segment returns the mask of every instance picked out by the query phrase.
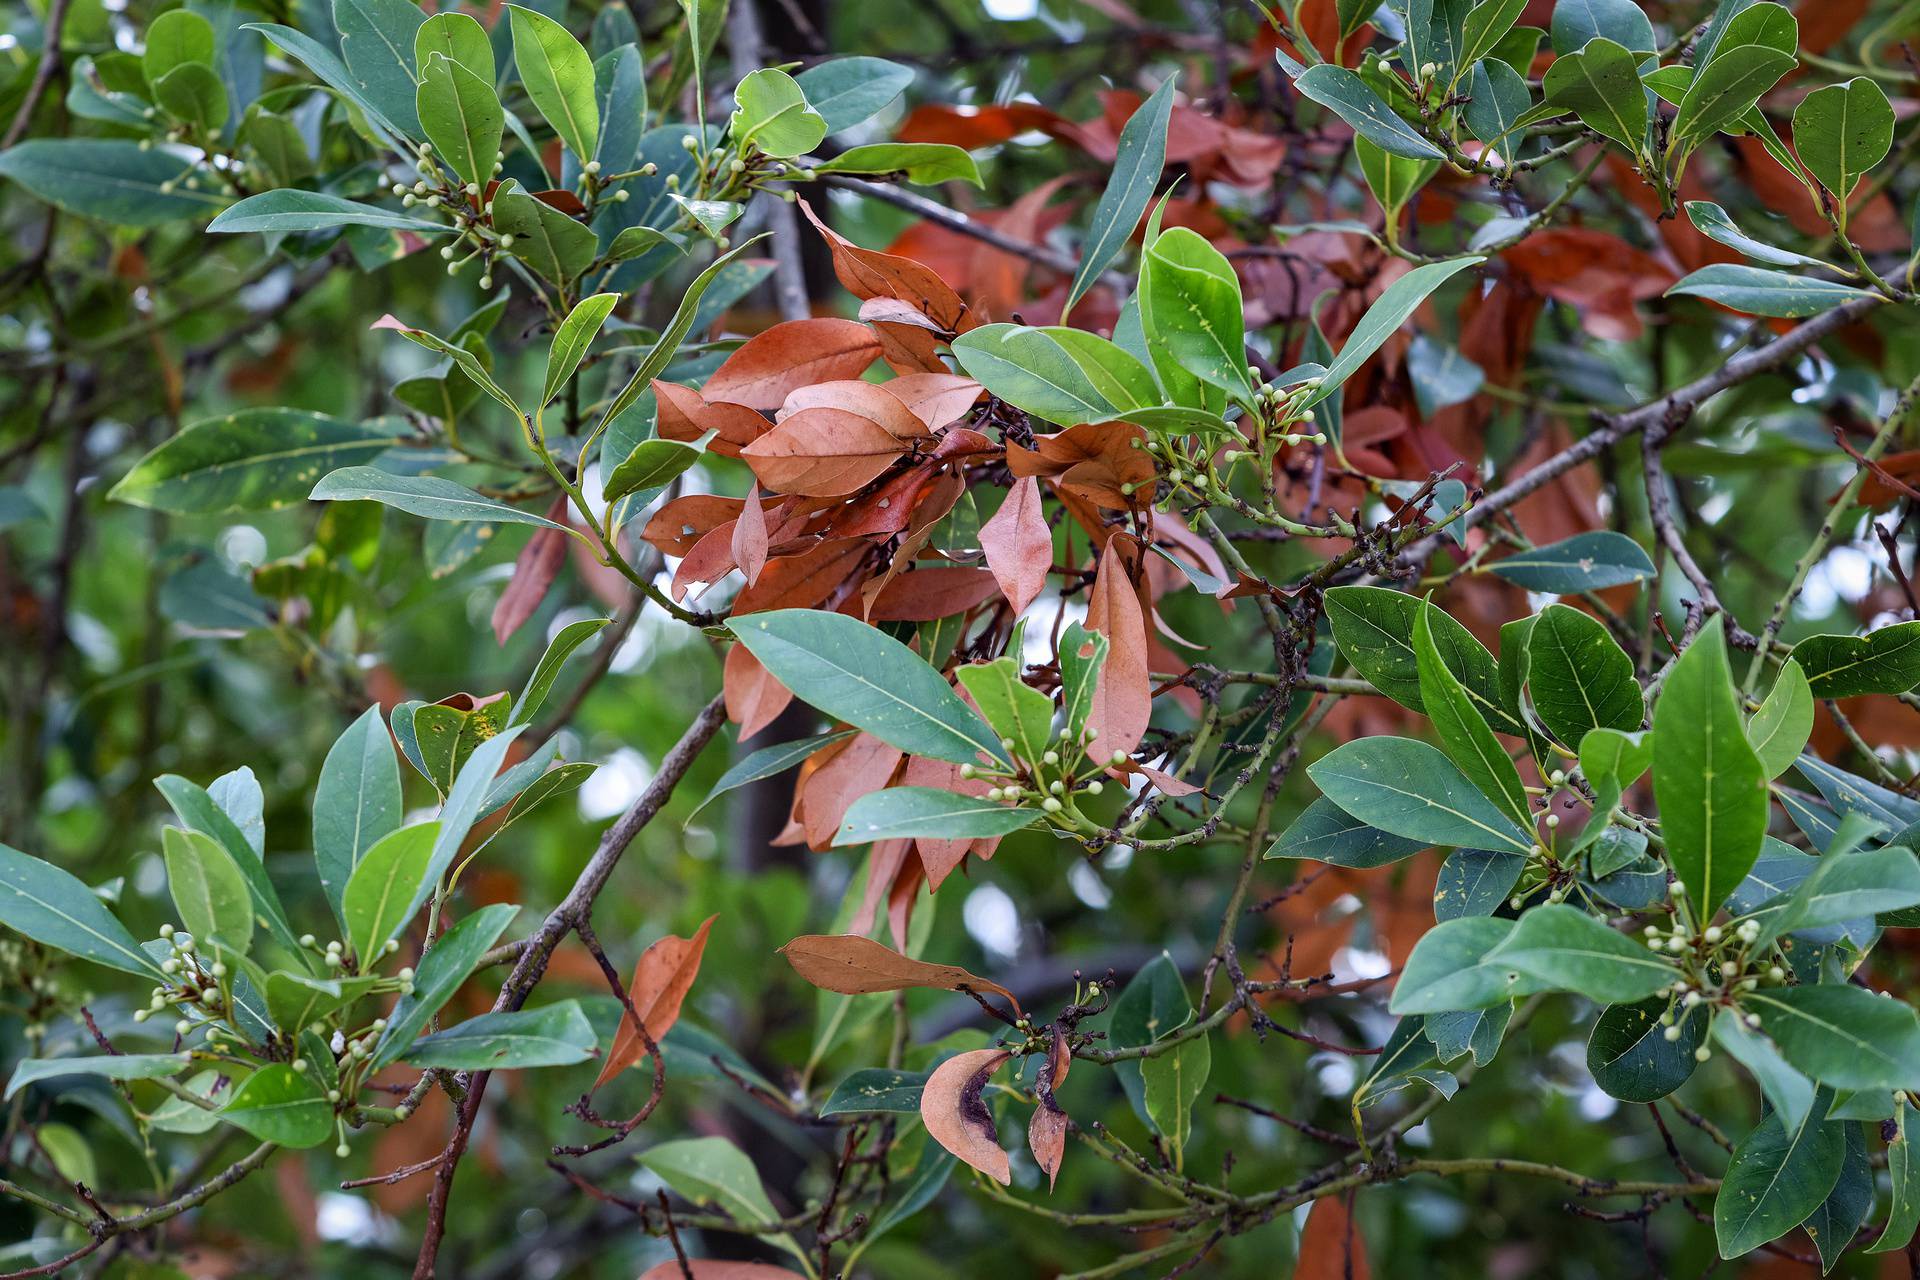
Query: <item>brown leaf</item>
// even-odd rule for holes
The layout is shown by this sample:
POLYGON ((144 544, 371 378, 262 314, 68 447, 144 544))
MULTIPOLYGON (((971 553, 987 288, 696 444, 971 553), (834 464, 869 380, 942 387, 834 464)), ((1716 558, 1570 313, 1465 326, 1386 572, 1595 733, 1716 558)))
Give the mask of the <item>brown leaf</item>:
POLYGON ((998 511, 980 527, 979 538, 988 566, 1016 615, 1024 611, 1043 588, 1052 563, 1053 537, 1044 515, 1038 483, 1032 476, 1016 480, 998 511))
POLYGON ((771 426, 763 415, 743 405, 721 401, 711 401, 694 389, 655 379, 651 385, 656 397, 656 433, 660 438, 690 443, 696 442, 710 430, 717 433, 707 445, 708 450, 721 456, 738 457, 741 451, 768 431, 771 426))
POLYGON ((1100 632, 1109 642, 1109 653, 1098 678, 1087 722, 1095 733, 1086 750, 1090 759, 1105 765, 1116 752, 1129 753, 1139 744, 1151 715, 1151 691, 1145 622, 1136 590, 1125 565, 1124 538, 1115 536, 1101 554, 1096 579, 1088 602, 1087 629, 1100 632))
POLYGON ((797 796, 800 820, 810 848, 829 849, 848 808, 860 797, 887 786, 904 757, 901 750, 863 732, 842 744, 802 781, 797 796))
POLYGON ((744 503, 741 499, 709 494, 692 494, 670 501, 651 517, 640 536, 664 555, 685 557, 701 539, 716 527, 736 519, 744 503))
POLYGON ((1346 1196, 1325 1196, 1314 1201, 1299 1240, 1294 1280, 1371 1280, 1371 1271, 1363 1239, 1354 1224, 1346 1196))
POLYGON ((827 228, 804 199, 800 201, 800 209, 826 240, 832 252, 835 274, 845 288, 861 299, 889 298, 906 304, 948 332, 961 333, 977 325, 956 291, 932 269, 913 258, 862 248, 827 228))
POLYGON ((992 1073, 1012 1056, 1002 1049, 984 1049, 955 1055, 933 1070, 923 1090, 920 1112, 928 1134, 958 1159, 1004 1185, 1010 1185, 1010 1165, 1006 1152, 999 1146, 993 1120, 981 1094, 992 1073))
POLYGON ((806 496, 831 497, 854 493, 876 478, 906 449, 900 440, 872 419, 842 409, 823 407, 801 409, 740 453, 763 485, 776 492, 806 496))
MULTIPOLYGON (((677 1021, 683 1003, 697 975, 714 915, 707 918, 690 939, 669 935, 654 942, 639 957, 629 989, 629 998, 647 1035, 657 1045, 677 1021)), ((614 1076, 648 1056, 645 1040, 641 1037, 631 1014, 623 1014, 622 1023, 593 1088, 598 1088, 614 1076)))
POLYGON ((756 584, 737 595, 731 610, 736 615, 782 608, 815 608, 843 595, 851 579, 863 574, 872 545, 860 539, 847 538, 824 542, 802 553, 771 559, 756 584))
POLYGON ((874 599, 867 613, 868 622, 928 621, 971 610, 997 594, 994 577, 984 570, 960 566, 923 566, 894 578, 874 599))
POLYGON ((776 410, 794 389, 818 382, 859 377, 880 355, 880 344, 869 328, 854 321, 832 318, 818 318, 783 322, 757 335, 735 351, 708 380, 702 392, 705 398, 767 410, 776 410))
POLYGON ((1155 470, 1145 446, 1145 434, 1137 427, 1123 422, 1081 424, 1050 436, 1036 436, 1033 450, 1011 443, 1007 449, 1009 470, 1015 475, 1052 478, 1058 486, 1104 508, 1125 510, 1150 499, 1155 470))
POLYGON ((946 373, 927 372, 902 374, 885 384, 886 389, 900 399, 933 430, 948 426, 966 416, 984 393, 984 388, 972 379, 946 373))
POLYGON ((751 738, 771 723, 792 702, 792 694, 742 644, 735 644, 728 650, 723 669, 723 695, 729 719, 739 726, 738 740, 743 742, 751 738))
MULTIPOLYGON (((537 609, 565 561, 570 536, 559 529, 538 529, 516 558, 512 575, 492 614, 491 623, 497 642, 502 645, 537 609)), ((566 520, 567 498, 562 494, 547 511, 547 518, 557 522, 566 520)))
POLYGON ((782 421, 805 409, 824 407, 839 409, 870 419, 898 440, 906 441, 928 438, 932 431, 893 390, 891 383, 879 384, 858 380, 837 380, 818 383, 796 389, 786 398, 775 420, 782 421))
POLYGON ((743 572, 747 585, 751 586, 758 578, 767 561, 768 547, 767 525, 758 485, 749 486, 744 507, 734 525, 730 542, 730 548, 734 562, 743 572))
POLYGON ((804 980, 819 988, 843 994, 861 994, 922 988, 996 993, 1006 998, 1018 1013, 1019 1001, 1003 986, 956 966, 924 962, 898 953, 873 940, 855 935, 805 935, 795 938, 779 950, 804 980))
POLYGON ((1049 1043, 1048 1055, 1039 1068, 1036 1084, 1039 1102, 1030 1121, 1028 1136, 1029 1146, 1039 1167, 1048 1175, 1050 1192, 1057 1181, 1057 1175, 1064 1153, 1068 1116, 1058 1104, 1053 1092, 1066 1080, 1072 1059, 1070 1046, 1059 1025, 1055 1024, 1048 1027, 1049 1043))

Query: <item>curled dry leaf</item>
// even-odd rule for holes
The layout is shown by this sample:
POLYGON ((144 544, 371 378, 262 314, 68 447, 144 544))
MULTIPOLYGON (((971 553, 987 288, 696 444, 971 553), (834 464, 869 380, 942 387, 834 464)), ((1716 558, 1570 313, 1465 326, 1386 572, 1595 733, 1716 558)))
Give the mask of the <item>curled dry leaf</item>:
POLYGON ((829 318, 788 321, 761 332, 737 349, 708 380, 702 392, 706 399, 744 405, 751 409, 776 410, 796 388, 824 381, 858 378, 880 355, 880 343, 869 328, 855 321, 829 318))
POLYGON ((844 409, 821 406, 797 411, 740 453, 763 485, 776 492, 816 497, 837 497, 855 492, 879 476, 905 449, 902 441, 873 419, 844 409))
POLYGON ((989 567, 1015 614, 1022 613, 1043 588, 1052 560, 1053 538, 1043 512, 1038 480, 1029 477, 1015 481, 998 511, 979 528, 979 540, 989 567))
POLYGON ((1013 993, 999 984, 956 966, 925 962, 898 953, 869 938, 853 935, 802 935, 779 949, 802 978, 818 988, 842 994, 865 994, 911 989, 940 989, 956 991, 991 992, 1005 997, 1019 1013, 1020 1005, 1013 993))
MULTIPOLYGON (((648 1037, 657 1045, 677 1021, 683 1003, 697 975, 714 916, 709 916, 690 939, 669 935, 651 944, 638 959, 628 994, 648 1037)), ((631 1015, 625 1015, 596 1083, 595 1088, 647 1056, 646 1041, 639 1035, 631 1015)))
POLYGON ((1070 1046, 1060 1024, 1050 1025, 1048 1055, 1039 1068, 1036 1084, 1039 1101, 1030 1122, 1028 1134, 1029 1146, 1039 1167, 1049 1176, 1049 1189, 1053 1189, 1064 1153, 1068 1116, 1055 1099, 1055 1090, 1066 1080, 1072 1059, 1070 1046))
POLYGON ((1006 1152, 999 1145, 993 1120, 982 1095, 992 1073, 1012 1056, 1004 1050, 984 1049, 956 1055, 935 1068, 923 1088, 920 1113, 929 1135, 959 1160, 1005 1185, 1010 1184, 1010 1164, 1006 1152))

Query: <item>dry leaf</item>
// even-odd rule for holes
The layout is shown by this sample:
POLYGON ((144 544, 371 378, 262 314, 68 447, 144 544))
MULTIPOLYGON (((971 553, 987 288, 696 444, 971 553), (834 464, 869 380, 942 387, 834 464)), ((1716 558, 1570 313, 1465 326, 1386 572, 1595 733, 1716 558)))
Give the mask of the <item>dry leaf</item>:
POLYGON ((861 994, 922 988, 996 993, 1006 998, 1019 1013, 1020 1003, 1008 989, 957 966, 929 963, 902 955, 869 938, 853 935, 805 935, 795 938, 779 950, 802 978, 818 988, 842 994, 861 994))
POLYGON ((741 569, 749 586, 755 582, 766 563, 768 551, 767 524, 758 486, 751 486, 741 513, 736 521, 731 535, 730 548, 735 564, 741 569))
POLYGON ((780 422, 805 409, 823 407, 840 409, 872 420, 898 440, 928 439, 932 431, 894 391, 892 384, 879 384, 858 380, 836 380, 798 388, 787 397, 775 419, 780 422))
POLYGON ((960 1161, 1006 1185, 1010 1184, 1010 1164, 1006 1152, 999 1146, 994 1122, 981 1094, 992 1073, 1012 1056, 1004 1050, 984 1049, 955 1055, 936 1068, 925 1084, 919 1109, 928 1134, 960 1161))
POLYGON ((1124 538, 1114 537, 1103 552, 1088 606, 1086 628, 1100 632, 1109 642, 1109 653, 1098 678, 1087 723, 1095 734, 1088 747, 1088 756, 1097 763, 1109 763, 1115 752, 1130 753, 1139 743, 1152 713, 1145 623, 1137 593, 1125 566, 1124 538))
POLYGON ((1314 1201, 1299 1240, 1294 1280, 1371 1280, 1371 1271, 1363 1239, 1353 1222, 1347 1198, 1343 1196, 1326 1196, 1314 1201))
POLYGON ((818 318, 784 322, 760 333, 733 352, 706 382, 702 394, 708 401, 723 401, 763 410, 776 410, 796 388, 824 381, 858 378, 880 355, 880 343, 869 328, 852 320, 818 318))
MULTIPOLYGON (((497 642, 502 645, 537 609, 566 559, 567 545, 573 539, 559 529, 538 529, 516 558, 512 575, 492 614, 491 623, 497 642)), ((547 511, 547 519, 565 521, 568 499, 562 494, 547 511)))
POLYGON ((709 401, 698 390, 655 379, 651 385, 656 397, 656 435, 664 439, 694 443, 711 430, 716 433, 706 446, 710 452, 727 457, 737 457, 742 449, 766 433, 770 425, 765 417, 751 408, 735 403, 709 401))
POLYGON ((1038 482, 1030 477, 1015 481, 998 511, 979 528, 979 539, 989 567, 1016 615, 1022 612, 1041 591, 1052 562, 1053 536, 1044 516, 1038 482))
POLYGON ((817 497, 841 496, 855 492, 879 476, 907 448, 898 438, 873 419, 843 409, 821 406, 797 411, 740 453, 762 484, 775 492, 817 497))
POLYGON ((770 673, 744 645, 735 644, 728 650, 723 669, 723 696, 729 719, 739 727, 738 741, 745 742, 769 725, 792 701, 792 693, 770 673))
POLYGON ((1053 1188, 1064 1153, 1068 1116, 1055 1099, 1055 1090, 1065 1081, 1072 1060, 1070 1046, 1059 1025, 1055 1024, 1048 1028, 1049 1044, 1047 1057, 1040 1066, 1035 1086, 1040 1100, 1030 1122, 1028 1136, 1029 1146, 1039 1167, 1048 1175, 1050 1192, 1053 1188))
MULTIPOLYGON (((629 989, 629 997, 649 1038, 657 1045, 677 1021, 683 1003, 697 975, 714 915, 707 918, 690 939, 669 935, 654 942, 639 957, 629 989)), ((623 1014, 621 1025, 594 1087, 598 1088, 608 1080, 647 1056, 646 1046, 630 1014, 623 1014)))

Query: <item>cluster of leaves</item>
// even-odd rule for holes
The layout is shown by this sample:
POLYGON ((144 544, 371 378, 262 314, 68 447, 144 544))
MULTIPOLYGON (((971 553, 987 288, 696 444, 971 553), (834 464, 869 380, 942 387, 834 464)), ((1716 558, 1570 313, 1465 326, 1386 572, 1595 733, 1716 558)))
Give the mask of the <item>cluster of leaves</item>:
MULTIPOLYGON (((582 19, 563 3, 429 14, 404 0, 339 0, 291 26, 200 3, 143 14, 63 68, 65 2, 19 104, 20 129, 56 110, 78 128, 0 149, 38 245, 0 287, 46 299, 7 375, 50 401, 13 461, 66 456, 67 548, 117 351, 245 288, 76 339, 64 318, 55 249, 145 283, 147 253, 240 255, 288 297, 363 273, 415 273, 434 287, 344 306, 392 376, 366 396, 244 396, 211 417, 190 411, 170 356, 165 425, 114 456, 103 502, 208 534, 150 606, 228 655, 250 636, 353 711, 329 749, 278 761, 314 784, 298 885, 269 854, 268 795, 249 767, 200 785, 166 772, 156 873, 92 886, 45 855, 0 846, 0 965, 21 993, 0 1192, 34 1210, 37 1236, 10 1255, 32 1274, 145 1253, 149 1229, 200 1208, 287 1147, 354 1157, 353 1131, 428 1135, 351 1187, 432 1175, 415 1274, 432 1275, 491 1072, 599 1064, 570 1117, 605 1136, 550 1152, 567 1195, 666 1240, 658 1277, 893 1274, 892 1236, 970 1167, 989 1201, 1053 1227, 1121 1229, 1089 1277, 1172 1259, 1182 1271, 1309 1204, 1301 1267, 1365 1268, 1352 1194, 1419 1174, 1521 1173, 1638 1205, 1610 1216, 1646 1229, 1665 1203, 1710 1199, 1714 1252, 1733 1259, 1804 1230, 1820 1262, 1909 1248, 1920 1220, 1920 1014, 1894 991, 1903 931, 1920 925, 1920 802, 1900 774, 1920 685, 1920 606, 1906 575, 1920 368, 1911 341, 1917 247, 1886 208, 1903 190, 1880 28, 1856 39, 1857 65, 1807 48, 1811 13, 1745 0, 1655 19, 1631 0, 1309 0, 1236 16, 1080 121, 1033 101, 893 107, 924 75, 861 54, 764 67, 752 4, 684 0, 647 32, 618 4, 582 19), (780 926, 779 955, 818 995, 812 1027, 748 1045, 685 1021, 717 917, 642 947, 626 982, 594 912, 635 836, 747 804, 791 780, 770 844, 815 850, 825 934, 789 881, 729 889, 780 926), (1411 1131, 1484 1069, 1528 1071, 1519 1029, 1555 1016, 1586 1036, 1585 1070, 1604 1097, 1653 1106, 1674 1178, 1628 1179, 1476 1152, 1453 1161, 1407 1155, 1411 1131), (936 961, 935 894, 996 860, 1044 882, 1160 864, 1153 920, 1054 978, 936 961), (569 831, 552 907, 512 942, 527 887, 501 881, 594 768, 575 722, 634 638, 665 655, 651 672, 686 729, 583 861, 569 831), (454 665, 385 668, 415 583, 488 581, 495 640, 547 633, 518 694, 415 696, 454 665), (658 1132, 669 1079, 767 1111, 813 1167, 776 1183, 777 1154, 715 1135, 647 1141, 636 1200, 601 1153, 658 1132), (1781 582, 1724 560, 1723 521, 1769 525, 1758 478, 1810 459, 1844 468, 1807 523, 1767 534, 1781 582), (1201 1100, 1226 1077, 1257 1096, 1218 1102, 1289 1124, 1337 1157, 1238 1164, 1201 1100), (1805 597, 1865 522, 1878 537, 1884 606, 1826 626, 1805 597), (99 1107, 150 1161, 157 1196, 121 1191, 70 1121, 99 1107), (739 327, 728 316, 819 248, 840 288, 739 327), (1086 201, 1021 173, 1036 135, 1100 162, 1086 201), (1704 1175, 1666 1130, 1660 1105, 1712 1141, 1756 1097, 1763 1108, 1704 1175), (693 808, 672 795, 726 721, 744 749, 693 808), (295 544, 235 572, 220 532, 278 518, 295 544), (1363 1069, 1274 1083, 1269 1033, 1363 1069), (1791 227, 1737 208, 1744 163, 1805 206, 1791 227), (885 251, 856 243, 853 196, 918 216, 885 251), (1153 1202, 1112 1211, 1050 1204, 1064 1171, 1075 1198, 1144 1185, 1153 1202), (145 878, 173 904, 149 942, 124 923, 145 878), (1785 406, 1818 402, 1842 452, 1820 454, 1785 406), (1673 1098, 1732 1061, 1712 1118, 1673 1098), (652 1078, 629 1119, 601 1117, 595 1098, 652 1078), (601 994, 535 991, 568 960, 601 994), (746 1236, 779 1266, 701 1257, 746 1236), (260 1145, 209 1175, 229 1130, 260 1145), (1026 1156, 1002 1146, 1000 1122, 1027 1115, 1026 1156), (536 723, 577 654, 575 696, 536 723), (1015 188, 1006 210, 965 207, 997 183, 1015 188), (1668 468, 1714 488, 1690 509, 1668 468), (506 530, 527 534, 510 565, 489 555, 506 530), (1639 302, 1666 321, 1644 353, 1639 302)), ((49 672, 70 646, 72 550, 55 550, 49 672)), ((35 494, 6 488, 0 518, 34 524, 35 494)))

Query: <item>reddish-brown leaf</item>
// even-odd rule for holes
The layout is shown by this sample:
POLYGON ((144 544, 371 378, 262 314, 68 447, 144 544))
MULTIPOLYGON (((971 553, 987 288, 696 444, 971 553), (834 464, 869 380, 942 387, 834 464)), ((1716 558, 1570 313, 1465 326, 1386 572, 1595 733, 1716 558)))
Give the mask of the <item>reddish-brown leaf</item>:
POLYGON ((1008 466, 1014 475, 1052 478, 1061 488, 1108 509, 1128 509, 1148 500, 1155 472, 1152 460, 1145 448, 1145 433, 1131 424, 1114 422, 1081 424, 1050 436, 1037 436, 1031 451, 1017 444, 1008 445, 1008 466))
POLYGON ((962 419, 980 399, 985 389, 973 379, 951 374, 927 372, 903 374, 885 384, 887 390, 899 398, 933 430, 938 430, 962 419))
POLYGON ((1050 128, 1059 117, 1049 109, 1032 104, 1015 103, 1004 105, 980 106, 951 106, 940 104, 925 104, 914 109, 896 132, 898 141, 945 143, 971 149, 1003 143, 1022 133, 1050 128))
POLYGON ((672 500, 651 517, 642 532, 642 538, 665 555, 684 556, 707 534, 716 527, 736 519, 743 504, 741 499, 709 494, 694 494, 672 500))
POLYGON ((783 322, 753 337, 730 356, 706 382, 702 395, 709 401, 723 401, 763 410, 776 410, 794 389, 817 382, 857 378, 880 356, 880 343, 869 328, 855 321, 832 318, 816 318, 783 322))
MULTIPOLYGON (((647 1036, 657 1045, 677 1021, 684 1001, 697 975, 714 915, 707 918, 690 939, 669 935, 654 942, 639 957, 629 989, 629 998, 647 1036)), ((625 1015, 595 1085, 596 1089, 616 1075, 648 1056, 646 1045, 631 1015, 625 1015)))
POLYGON ((767 432, 771 426, 763 415, 741 404, 708 400, 698 390, 655 379, 652 385, 657 403, 656 432, 660 438, 693 443, 711 430, 717 433, 706 447, 720 456, 737 457, 741 450, 767 432))
POLYGON ((799 206, 828 244, 832 252, 835 274, 845 288, 861 299, 889 298, 907 304, 947 332, 964 332, 976 325, 958 294, 940 275, 923 263, 910 257, 862 248, 827 228, 804 199, 799 206))
POLYGON ((740 453, 763 485, 776 492, 829 498, 853 493, 879 476, 905 449, 905 445, 880 424, 860 414, 822 406, 796 412, 740 453))
POLYGON ((914 989, 989 992, 1004 996, 1018 1013, 1020 1004, 1008 989, 957 966, 930 963, 905 956, 869 938, 856 935, 802 935, 778 950, 802 978, 818 988, 843 994, 859 994, 914 989))
POLYGON ((1371 1280, 1371 1271, 1364 1243, 1352 1218, 1346 1197, 1334 1195, 1314 1200, 1299 1241, 1294 1280, 1371 1280))
MULTIPOLYGON (((900 779, 900 785, 930 787, 958 794, 982 797, 991 789, 990 784, 982 778, 962 778, 958 764, 914 756, 909 761, 900 779)), ((942 839, 918 837, 915 845, 931 891, 937 890, 948 875, 960 866, 978 842, 974 838, 942 839)))
POLYGON ((863 732, 843 744, 801 783, 798 799, 800 820, 810 848, 829 849, 847 810, 856 799, 886 786, 903 759, 901 750, 863 732))
POLYGON ((1053 537, 1043 512, 1038 481, 1030 476, 1015 480, 998 511, 980 527, 979 538, 988 566, 1015 613, 1022 613, 1043 588, 1052 563, 1053 537))
POLYGON ((728 650, 723 669, 723 695, 729 719, 739 726, 738 740, 745 742, 770 724, 792 701, 792 693, 768 671, 744 645, 735 644, 728 650))
POLYGON ((1011 1056, 1004 1050, 984 1049, 958 1054, 939 1065, 926 1080, 919 1109, 928 1134, 958 1159, 1004 1185, 1010 1184, 1010 1164, 1006 1152, 999 1146, 994 1122, 982 1095, 991 1074, 1011 1056))
POLYGON ((873 600, 867 615, 868 622, 927 621, 969 611, 995 595, 997 589, 994 577, 985 570, 960 566, 922 566, 896 577, 873 600))
MULTIPOLYGON (((496 604, 490 621, 498 644, 503 644, 537 609, 566 559, 567 544, 574 539, 559 529, 538 529, 518 555, 509 583, 496 604)), ((567 498, 562 494, 547 511, 547 519, 558 522, 566 520, 567 498)))
POLYGON ((782 421, 802 410, 819 407, 841 409, 872 420, 897 439, 904 441, 927 438, 931 433, 929 428, 891 388, 891 384, 879 384, 858 380, 839 380, 815 384, 797 389, 787 397, 775 420, 782 421))
POLYGON ((1028 1134, 1029 1146, 1038 1165, 1049 1177, 1049 1190, 1054 1187, 1064 1152, 1069 1117, 1058 1104, 1054 1091, 1066 1080, 1072 1059, 1070 1046, 1059 1025, 1055 1024, 1048 1028, 1048 1052, 1039 1069, 1035 1087, 1040 1100, 1030 1121, 1028 1134))
POLYGON ((737 595, 731 610, 736 615, 782 608, 809 608, 822 606, 847 594, 851 582, 865 574, 872 545, 862 539, 846 538, 826 541, 802 553, 771 559, 755 584, 737 595))
POLYGON ((1087 750, 1090 758, 1105 765, 1116 752, 1129 753, 1139 744, 1151 714, 1151 692, 1145 621, 1125 560, 1124 538, 1115 536, 1101 554, 1096 579, 1088 602, 1087 629, 1100 632, 1109 641, 1109 651, 1097 683, 1087 723, 1095 732, 1087 750))
POLYGON ((767 525, 758 486, 750 486, 742 511, 735 523, 731 537, 730 547, 735 564, 741 569, 749 586, 757 580, 766 562, 768 551, 768 538, 767 525))

